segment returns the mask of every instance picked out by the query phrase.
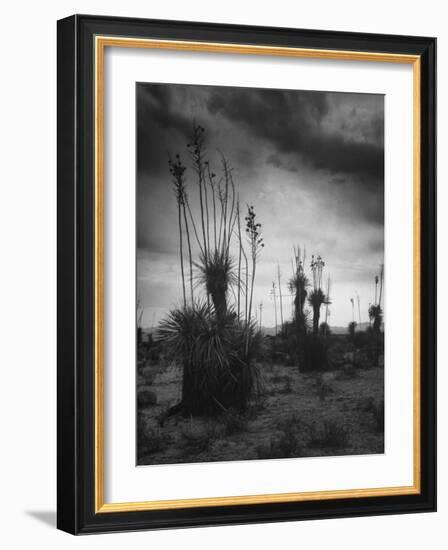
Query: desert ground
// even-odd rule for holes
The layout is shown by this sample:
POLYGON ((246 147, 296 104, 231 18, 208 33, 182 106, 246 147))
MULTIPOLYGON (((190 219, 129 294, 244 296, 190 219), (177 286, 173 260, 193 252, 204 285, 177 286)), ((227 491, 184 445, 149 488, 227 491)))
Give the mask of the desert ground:
POLYGON ((152 357, 150 353, 140 353, 137 372, 138 412, 138 436, 137 465, 282 458, 373 454, 384 452, 384 372, 382 356, 375 366, 364 359, 361 350, 344 351, 344 337, 338 337, 331 368, 319 372, 300 372, 297 366, 283 364, 274 360, 267 360, 258 364, 259 380, 258 388, 245 411, 226 411, 218 417, 186 417, 180 414, 172 414, 173 408, 181 399, 182 383, 182 369, 174 362, 152 357))

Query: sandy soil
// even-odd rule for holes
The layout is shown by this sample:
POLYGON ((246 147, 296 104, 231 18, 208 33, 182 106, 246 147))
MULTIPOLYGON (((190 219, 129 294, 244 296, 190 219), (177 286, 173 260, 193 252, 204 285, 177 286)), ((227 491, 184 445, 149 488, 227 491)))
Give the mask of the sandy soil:
POLYGON ((139 426, 140 436, 138 465, 155 464, 295 457, 351 455, 384 453, 384 395, 384 368, 346 369, 318 374, 301 374, 296 367, 268 364, 259 366, 263 383, 260 393, 243 415, 233 412, 218 419, 186 418, 179 415, 166 417, 166 411, 180 400, 181 388, 181 371, 174 365, 161 367, 157 365, 145 368, 145 377, 139 376, 139 391, 152 391, 157 402, 139 407, 140 419, 139 426))

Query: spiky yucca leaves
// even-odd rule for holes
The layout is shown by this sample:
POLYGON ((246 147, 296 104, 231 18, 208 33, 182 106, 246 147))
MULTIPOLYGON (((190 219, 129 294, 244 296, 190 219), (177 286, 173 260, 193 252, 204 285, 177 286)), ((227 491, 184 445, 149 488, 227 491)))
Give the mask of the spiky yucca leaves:
POLYGON ((199 283, 205 287, 207 293, 211 298, 219 322, 224 320, 228 310, 227 299, 228 292, 231 286, 237 284, 237 278, 233 270, 233 263, 228 253, 224 250, 215 250, 207 256, 201 255, 199 262, 195 264, 199 274, 198 277, 199 283))
POLYGON ((183 376, 181 409, 185 415, 215 415, 226 411, 230 408, 244 410, 252 393, 257 386, 258 375, 255 365, 255 358, 257 351, 257 343, 254 327, 251 327, 251 344, 246 355, 245 350, 246 328, 238 322, 234 312, 223 314, 219 320, 212 307, 204 303, 197 303, 192 307, 173 309, 168 316, 159 326, 158 339, 166 344, 167 348, 174 358, 183 364, 183 376))
POLYGON ((372 322, 373 319, 373 328, 374 332, 379 333, 382 321, 383 313, 381 308, 380 305, 370 305, 368 313, 369 313, 369 317, 372 322))
POLYGON ((313 310, 313 334, 316 335, 319 333, 319 329, 320 309, 322 305, 327 303, 327 299, 323 291, 319 288, 312 291, 308 298, 308 300, 313 310))

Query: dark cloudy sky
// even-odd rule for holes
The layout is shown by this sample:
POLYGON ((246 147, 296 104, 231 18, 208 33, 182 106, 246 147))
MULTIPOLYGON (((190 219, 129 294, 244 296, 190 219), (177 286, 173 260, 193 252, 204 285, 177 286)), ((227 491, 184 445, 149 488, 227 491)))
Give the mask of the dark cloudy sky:
MULTIPOLYGON (((255 303, 263 302, 263 326, 274 326, 274 307, 269 291, 276 276, 277 262, 281 267, 284 294, 288 295, 287 282, 291 274, 292 245, 306 246, 308 270, 311 254, 320 254, 325 262, 325 276, 330 274, 332 282, 330 324, 341 326, 352 320, 350 297, 360 296, 362 321, 366 321, 368 304, 374 297, 374 277, 383 261, 384 245, 384 99, 382 95, 204 86, 138 83, 137 90, 137 290, 144 310, 143 325, 150 326, 160 320, 170 307, 181 302, 181 284, 178 250, 177 209, 167 164, 168 154, 179 154, 189 167, 187 148, 193 120, 205 127, 207 151, 215 171, 219 173, 219 148, 231 162, 242 204, 252 204, 262 225, 265 244, 257 269, 255 303)), ((195 198, 193 173, 187 169, 187 181, 192 202, 195 198)), ((291 298, 284 296, 284 317, 291 313, 291 298)))

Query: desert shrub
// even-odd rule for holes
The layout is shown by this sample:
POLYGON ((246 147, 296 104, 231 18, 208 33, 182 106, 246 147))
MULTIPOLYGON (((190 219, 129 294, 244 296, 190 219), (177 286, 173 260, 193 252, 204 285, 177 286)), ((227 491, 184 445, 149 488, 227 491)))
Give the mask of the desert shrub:
POLYGON ((282 432, 279 436, 271 437, 268 445, 261 445, 257 447, 257 457, 260 459, 286 458, 303 456, 303 449, 295 434, 290 432, 282 432))
POLYGON ((278 393, 284 394, 288 394, 292 392, 292 382, 291 378, 288 377, 285 381, 285 382, 282 388, 281 387, 278 393))
POLYGON ((352 343, 354 342, 355 335, 356 331, 357 323, 354 321, 353 321, 348 324, 348 341, 352 343))
POLYGON ((314 447, 329 448, 345 448, 349 443, 349 433, 346 427, 333 420, 325 420, 319 428, 314 424, 312 428, 311 436, 309 444, 314 447))
POLYGON ((272 376, 267 378, 266 382, 264 385, 264 395, 287 394, 292 392, 292 380, 289 375, 281 374, 275 374, 272 376))
POLYGON ((370 343, 370 339, 368 333, 365 331, 358 331, 354 333, 353 337, 353 341, 355 348, 360 349, 366 348, 370 343))
POLYGON ((384 335, 382 332, 374 330, 373 327, 368 327, 366 332, 368 336, 368 345, 366 348, 366 355, 370 363, 373 365, 379 366, 380 362, 380 358, 384 351, 384 335))
POLYGON ((223 415, 222 419, 224 430, 224 435, 228 436, 233 434, 238 433, 246 429, 247 425, 247 417, 241 414, 237 411, 228 411, 223 415))
POLYGON ((184 451, 188 453, 200 453, 209 449, 214 441, 223 436, 223 429, 222 425, 213 421, 209 421, 204 423, 199 423, 191 422, 188 426, 183 428, 181 434, 184 441, 184 451))
POLYGON ((384 400, 380 400, 375 402, 372 412, 374 423, 374 428, 376 432, 384 432, 385 420, 385 413, 384 400))
POLYGON ((303 361, 300 367, 301 372, 319 371, 323 370, 327 367, 328 363, 327 351, 328 351, 327 343, 324 338, 313 334, 309 334, 305 336, 303 350, 303 361))
POLYGON ((159 427, 153 428, 148 425, 148 422, 144 415, 140 414, 137 419, 137 452, 139 458, 149 454, 155 453, 164 449, 167 442, 159 427))
POLYGON ((324 401, 326 397, 334 391, 332 385, 328 382, 323 379, 322 376, 318 375, 317 377, 316 375, 315 383, 316 393, 320 400, 324 401))
POLYGON ((261 459, 284 458, 297 457, 304 456, 304 450, 298 435, 304 430, 301 422, 295 414, 279 420, 276 425, 278 433, 271 437, 268 445, 261 445, 257 447, 257 457, 261 459))
POLYGON ((157 404, 157 397, 156 392, 152 391, 151 386, 143 385, 138 388, 137 401, 139 407, 144 407, 153 406, 157 404))
POLYGON ((281 374, 275 374, 270 378, 270 382, 274 384, 278 384, 284 382, 290 381, 291 379, 289 375, 281 374))
POLYGON ((354 378, 358 377, 358 371, 355 365, 347 363, 340 369, 336 375, 336 379, 339 380, 350 380, 354 378))
POLYGON ((380 433, 384 431, 385 410, 384 403, 384 399, 377 399, 370 397, 362 401, 359 405, 360 410, 371 415, 372 419, 373 430, 380 433))
POLYGON ((348 347, 346 340, 342 338, 338 335, 332 335, 329 337, 327 337, 328 342, 327 351, 327 359, 328 365, 334 368, 338 368, 344 364, 344 355, 347 351, 348 347))

